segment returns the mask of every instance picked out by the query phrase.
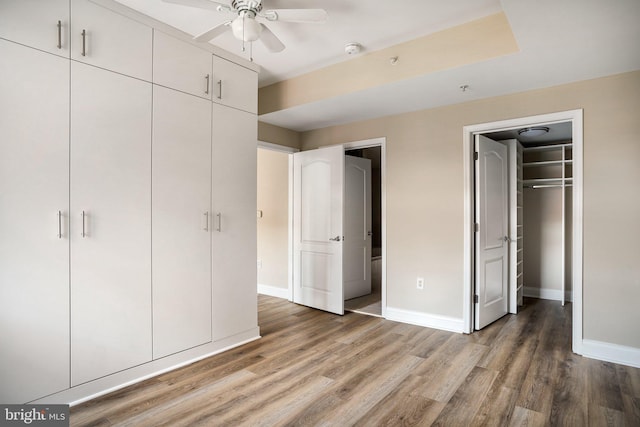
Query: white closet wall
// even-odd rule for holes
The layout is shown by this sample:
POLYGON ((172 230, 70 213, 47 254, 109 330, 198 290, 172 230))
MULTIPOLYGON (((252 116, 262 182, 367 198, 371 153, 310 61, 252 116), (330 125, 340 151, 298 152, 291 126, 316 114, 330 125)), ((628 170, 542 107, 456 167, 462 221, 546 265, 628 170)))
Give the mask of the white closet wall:
POLYGON ((256 221, 257 67, 238 59, 242 66, 229 60, 229 55, 209 45, 195 46, 178 31, 109 0, 5 0, 0 3, 0 261, 0 401, 6 403, 64 403, 77 402, 258 338, 256 291, 256 221))

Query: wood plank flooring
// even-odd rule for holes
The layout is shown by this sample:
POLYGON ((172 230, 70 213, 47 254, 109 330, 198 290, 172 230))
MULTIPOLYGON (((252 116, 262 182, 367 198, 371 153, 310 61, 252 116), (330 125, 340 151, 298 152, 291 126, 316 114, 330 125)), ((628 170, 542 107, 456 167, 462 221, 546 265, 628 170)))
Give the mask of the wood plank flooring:
POLYGON ((382 309, 381 294, 380 290, 376 290, 368 295, 351 299, 344 302, 344 310, 346 311, 377 316, 381 318, 382 309))
POLYGON ((507 316, 479 332, 463 335, 398 323, 355 313, 338 316, 296 305, 277 298, 259 296, 259 317, 262 339, 71 408, 72 426, 374 426, 405 425, 472 426, 476 425, 505 426, 640 426, 640 369, 587 359, 571 353, 571 306, 549 301, 528 299, 521 314, 507 316))

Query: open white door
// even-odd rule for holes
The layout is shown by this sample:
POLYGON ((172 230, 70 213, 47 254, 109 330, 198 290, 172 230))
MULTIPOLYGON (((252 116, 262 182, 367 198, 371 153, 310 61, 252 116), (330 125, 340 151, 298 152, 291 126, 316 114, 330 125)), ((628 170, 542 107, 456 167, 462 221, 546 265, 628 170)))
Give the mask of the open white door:
POLYGON ((371 294, 371 257, 372 237, 371 170, 371 160, 352 156, 345 156, 345 179, 344 252, 343 272, 344 276, 344 296, 345 300, 371 294))
POLYGON ((508 217, 508 151, 506 146, 481 135, 476 135, 475 146, 476 155, 475 180, 475 192, 476 196, 475 211, 477 228, 475 242, 476 252, 476 279, 475 328, 480 329, 507 314, 508 304, 508 217))
POLYGON ((343 278, 342 264, 343 258, 343 214, 344 192, 344 150, 342 146, 337 146, 302 152, 294 154, 293 239, 294 258, 293 273, 293 299, 296 303, 338 314, 344 314, 343 278))

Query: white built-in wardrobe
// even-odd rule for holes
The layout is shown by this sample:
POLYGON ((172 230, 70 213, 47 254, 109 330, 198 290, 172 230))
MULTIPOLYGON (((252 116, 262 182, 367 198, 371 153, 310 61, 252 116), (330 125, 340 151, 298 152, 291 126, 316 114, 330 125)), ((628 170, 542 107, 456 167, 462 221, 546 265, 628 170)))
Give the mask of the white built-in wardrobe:
POLYGON ((108 0, 1 0, 0 7, 0 278, 0 403, 22 403, 36 401, 63 403, 75 402, 257 338, 256 275, 256 218, 257 67, 191 43, 181 33, 108 0))

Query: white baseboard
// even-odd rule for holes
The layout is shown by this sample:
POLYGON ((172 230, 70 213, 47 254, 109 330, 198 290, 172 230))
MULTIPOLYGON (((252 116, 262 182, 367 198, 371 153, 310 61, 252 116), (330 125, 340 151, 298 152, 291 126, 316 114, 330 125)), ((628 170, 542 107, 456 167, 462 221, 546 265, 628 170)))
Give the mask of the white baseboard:
POLYGON ((270 285, 258 284, 257 287, 257 292, 260 294, 286 299, 290 298, 289 297, 289 291, 287 287, 283 288, 270 285))
POLYGON ((69 404, 73 406, 161 374, 190 364, 203 359, 229 350, 260 338, 259 327, 255 327, 230 337, 215 341, 158 359, 73 387, 28 403, 37 404, 69 404))
POLYGON ((389 320, 437 329, 460 333, 464 331, 463 319, 414 311, 388 307, 386 309, 385 318, 389 320))
MULTIPOLYGON (((562 292, 561 290, 541 288, 535 287, 530 287, 524 286, 524 296, 527 297, 549 300, 561 301, 562 292)), ((565 301, 570 302, 572 301, 572 291, 565 291, 565 301)))
POLYGON ((640 348, 631 347, 591 340, 584 339, 582 343, 582 356, 590 358, 640 368, 640 348))

